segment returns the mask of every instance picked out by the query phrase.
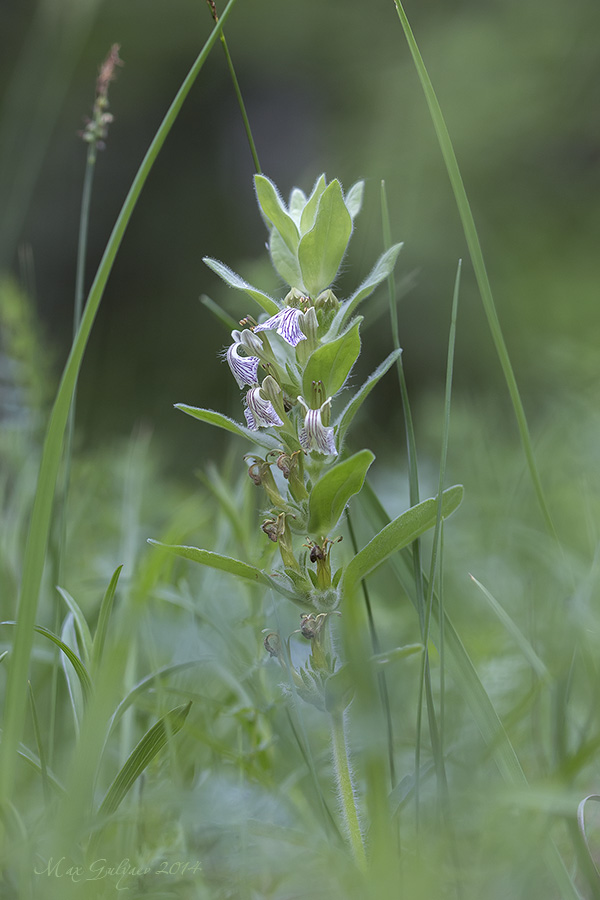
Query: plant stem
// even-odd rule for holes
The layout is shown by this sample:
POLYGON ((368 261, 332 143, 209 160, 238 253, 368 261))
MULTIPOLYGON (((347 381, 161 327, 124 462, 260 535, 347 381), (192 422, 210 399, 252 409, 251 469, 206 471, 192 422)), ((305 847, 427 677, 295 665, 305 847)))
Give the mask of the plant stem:
POLYGON ((347 835, 355 861, 361 870, 366 871, 367 861, 356 805, 348 755, 343 712, 334 710, 331 714, 331 730, 333 758, 341 808, 347 835))

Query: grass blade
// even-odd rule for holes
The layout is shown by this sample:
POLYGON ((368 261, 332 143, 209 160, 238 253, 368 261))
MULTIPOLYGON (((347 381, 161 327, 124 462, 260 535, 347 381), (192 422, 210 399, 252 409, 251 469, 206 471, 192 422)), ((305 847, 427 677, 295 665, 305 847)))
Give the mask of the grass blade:
POLYGON ((50 787, 45 754, 37 710, 31 682, 28 682, 30 706, 33 726, 35 738, 38 750, 40 770, 45 801, 47 806, 50 799, 50 787))
POLYGON ((91 633, 86 619, 81 609, 69 592, 62 588, 57 586, 58 591, 64 600, 73 616, 81 646, 81 651, 87 664, 91 658, 92 642, 91 633))
POLYGON ((522 444, 534 489, 546 527, 551 535, 557 539, 555 528, 547 505, 534 454, 525 413, 510 359, 496 310, 477 230, 452 143, 437 97, 402 4, 399 0, 394 0, 406 39, 424 92, 456 202, 485 312, 516 417, 522 444))
POLYGON ((14 645, 7 678, 4 718, 4 737, 0 751, 0 802, 10 799, 14 785, 14 770, 17 748, 23 728, 26 708, 27 677, 40 589, 52 514, 53 501, 61 458, 63 441, 72 397, 84 353, 112 266, 141 191, 153 165, 189 91, 237 0, 230 0, 185 79, 156 133, 135 177, 112 232, 90 291, 80 326, 65 367, 48 425, 42 453, 37 488, 26 547, 14 645))
POLYGON ((139 742, 132 752, 112 783, 99 809, 99 815, 110 815, 116 810, 134 783, 154 758, 162 749, 170 738, 179 732, 184 724, 192 705, 190 700, 187 705, 174 708, 155 723, 139 742))
POLYGON ((551 678, 547 668, 523 633, 497 600, 486 587, 471 574, 470 577, 473 582, 482 592, 489 604, 491 608, 505 628, 507 632, 511 635, 536 674, 543 681, 549 683, 551 678))
POLYGON ((91 664, 92 672, 96 672, 101 661, 102 657, 111 613, 118 580, 123 567, 121 564, 113 574, 106 591, 101 604, 97 626, 92 643, 91 654, 91 664))

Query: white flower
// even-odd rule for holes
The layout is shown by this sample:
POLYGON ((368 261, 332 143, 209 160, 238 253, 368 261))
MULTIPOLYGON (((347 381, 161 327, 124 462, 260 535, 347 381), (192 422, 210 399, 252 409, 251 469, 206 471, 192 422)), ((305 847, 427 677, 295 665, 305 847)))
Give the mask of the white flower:
POLYGON ((324 402, 319 409, 314 410, 309 408, 303 398, 299 395, 298 400, 305 412, 304 424, 299 433, 299 440, 302 448, 305 452, 316 451, 326 455, 337 455, 337 450, 335 444, 333 427, 323 425, 322 419, 323 413, 328 421, 331 405, 331 397, 324 402))
POLYGON ((261 389, 259 385, 249 389, 246 395, 246 407, 244 411, 246 420, 250 429, 257 431, 259 427, 280 426, 284 424, 275 409, 272 403, 261 395, 261 389))
POLYGON ((233 375, 239 387, 242 388, 247 385, 256 385, 258 382, 257 372, 260 359, 255 356, 239 356, 239 348, 244 346, 240 341, 236 341, 227 349, 226 358, 233 375))
POLYGON ((307 338, 301 329, 299 323, 300 317, 304 315, 301 310, 293 307, 284 307, 284 308, 264 322, 254 328, 254 332, 270 330, 274 330, 283 337, 285 341, 294 347, 301 341, 307 338))

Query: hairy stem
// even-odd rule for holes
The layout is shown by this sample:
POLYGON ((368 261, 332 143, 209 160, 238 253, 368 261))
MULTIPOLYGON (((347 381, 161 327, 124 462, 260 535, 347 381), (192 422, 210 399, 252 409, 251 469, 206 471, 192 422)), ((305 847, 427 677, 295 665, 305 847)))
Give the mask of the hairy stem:
POLYGON ((364 844, 357 811, 350 767, 343 715, 343 711, 334 711, 331 715, 331 731, 334 766, 340 802, 345 828, 355 861, 361 870, 365 871, 367 862, 364 844))

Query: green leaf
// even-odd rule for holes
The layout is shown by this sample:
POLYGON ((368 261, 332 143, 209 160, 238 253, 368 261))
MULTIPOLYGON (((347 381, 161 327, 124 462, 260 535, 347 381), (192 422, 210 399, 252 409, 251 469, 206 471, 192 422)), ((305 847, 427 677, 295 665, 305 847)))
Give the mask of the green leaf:
POLYGON ((278 304, 270 297, 252 286, 236 273, 223 263, 213 258, 204 257, 203 262, 230 286, 236 289, 244 292, 257 302, 269 316, 276 314, 279 310, 278 304))
POLYGON ((307 362, 303 375, 303 391, 306 401, 311 395, 313 381, 322 381, 327 396, 334 396, 342 387, 360 352, 359 318, 347 332, 334 341, 327 343, 313 351, 307 362))
POLYGON ((398 349, 389 354, 388 356, 369 377, 346 406, 336 421, 337 430, 336 435, 339 450, 341 448, 345 435, 355 415, 366 398, 378 382, 399 357, 402 351, 398 349))
POLYGON ((306 202, 301 219, 300 230, 302 236, 314 227, 319 201, 326 187, 326 180, 323 173, 317 180, 310 196, 306 202))
POLYGON ((296 254, 300 236, 297 226, 293 219, 288 213, 279 194, 275 185, 265 175, 255 175, 254 179, 257 198, 263 213, 279 233, 285 244, 292 254, 296 254))
POLYGON ((342 306, 338 314, 339 318, 339 327, 343 327, 358 305, 365 299, 372 294, 379 284, 389 276, 395 266, 399 253, 403 246, 402 242, 393 245, 380 256, 370 273, 348 300, 342 306))
POLYGON ((362 450, 336 465, 320 478, 313 487, 309 500, 309 517, 308 532, 320 538, 325 537, 337 524, 351 496, 359 492, 362 487, 367 472, 375 457, 370 450, 362 450))
POLYGON ((278 231, 272 230, 269 241, 269 250, 273 266, 284 281, 292 287, 295 287, 302 291, 305 291, 297 256, 289 250, 278 231))
POLYGON ((91 656, 92 642, 91 633, 86 619, 82 611, 72 596, 64 589, 57 585, 58 591, 73 615, 80 643, 84 661, 88 664, 91 656))
POLYGON ((138 743, 117 775, 107 792, 97 814, 107 816, 115 812, 125 796, 137 779, 166 744, 169 739, 181 730, 189 713, 192 703, 186 704, 173 709, 155 723, 138 743))
POLYGON ((148 539, 148 543, 166 550, 182 557, 209 567, 228 572, 236 576, 253 582, 262 584, 293 600, 298 600, 297 594, 287 588, 277 579, 268 575, 257 567, 239 560, 210 551, 190 546, 180 545, 168 545, 153 539, 148 539))
POLYGON ((298 188, 293 188, 290 196, 290 200, 288 209, 289 213, 296 225, 300 228, 302 213, 307 202, 306 196, 302 190, 298 188))
POLYGON ((96 629, 93 640, 91 653, 92 665, 92 671, 96 672, 101 661, 116 589, 119 577, 123 566, 119 565, 112 576, 103 598, 101 605, 96 629))
POLYGON ((352 219, 344 202, 341 187, 338 181, 334 179, 320 196, 315 223, 312 229, 303 235, 298 246, 298 258, 304 283, 311 296, 315 297, 334 281, 349 241, 352 230, 352 219))
POLYGON ((353 220, 360 211, 362 207, 364 191, 364 181, 362 180, 355 183, 349 190, 346 195, 345 200, 346 206, 353 220))
MULTIPOLYGON (((356 584, 381 564, 391 555, 411 543, 436 523, 438 498, 430 498, 409 509, 385 526, 350 562, 346 568, 342 577, 342 593, 348 587, 356 584)), ((460 504, 464 493, 462 485, 456 485, 445 490, 442 496, 442 517, 446 519, 460 504)))
POLYGON ((223 429, 232 433, 250 440, 254 443, 269 449, 274 449, 280 446, 277 440, 269 435, 259 431, 254 431, 236 422, 230 418, 213 410, 198 408, 184 404, 175 404, 175 408, 199 420, 223 429))

